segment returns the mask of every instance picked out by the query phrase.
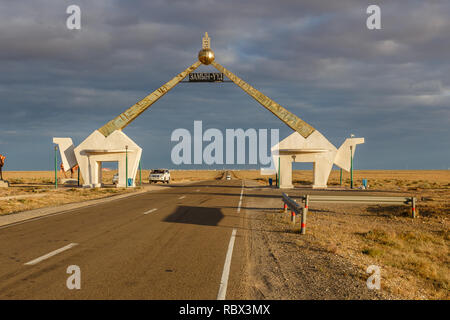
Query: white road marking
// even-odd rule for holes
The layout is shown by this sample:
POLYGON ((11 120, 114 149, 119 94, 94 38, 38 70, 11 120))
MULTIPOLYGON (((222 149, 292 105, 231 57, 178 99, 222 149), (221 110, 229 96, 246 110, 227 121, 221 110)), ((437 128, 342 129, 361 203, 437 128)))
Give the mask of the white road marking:
POLYGON ((53 251, 47 254, 33 260, 26 263, 24 264, 27 265, 34 265, 40 262, 56 255, 73 247, 79 244, 75 243, 70 243, 70 244, 59 249, 53 251))
POLYGON ((241 191, 240 198, 237 210, 238 214, 240 212, 241 208, 242 201, 244 188, 244 184, 242 181, 242 186, 241 191))
POLYGON ((145 215, 153 212, 157 210, 157 208, 154 208, 149 210, 143 213, 145 214, 145 215))
POLYGON ((217 298, 217 300, 225 300, 227 288, 230 269, 235 239, 237 230, 233 229, 229 244, 222 275, 221 281, 217 298))
POLYGON ((186 196, 183 196, 179 197, 179 199, 184 199, 185 197, 186 196))

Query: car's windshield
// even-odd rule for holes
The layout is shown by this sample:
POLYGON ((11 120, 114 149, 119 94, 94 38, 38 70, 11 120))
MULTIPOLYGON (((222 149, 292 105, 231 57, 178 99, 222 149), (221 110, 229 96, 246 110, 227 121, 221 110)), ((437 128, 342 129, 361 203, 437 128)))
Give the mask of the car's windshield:
POLYGON ((164 170, 156 169, 151 171, 153 172, 151 173, 156 174, 163 174, 164 172, 164 170))

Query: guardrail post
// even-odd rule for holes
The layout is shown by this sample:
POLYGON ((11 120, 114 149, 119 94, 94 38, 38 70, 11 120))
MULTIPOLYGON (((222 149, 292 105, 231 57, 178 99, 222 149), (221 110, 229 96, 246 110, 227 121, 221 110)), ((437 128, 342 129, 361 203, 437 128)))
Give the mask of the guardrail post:
POLYGON ((295 226, 295 216, 296 216, 294 211, 291 211, 291 221, 295 226))
POLYGON ((302 211, 301 228, 301 234, 305 234, 306 232, 306 219, 308 211, 309 205, 309 195, 306 195, 305 198, 305 205, 302 211))
POLYGON ((414 197, 413 196, 411 200, 412 206, 412 218, 415 218, 416 216, 416 198, 414 197))

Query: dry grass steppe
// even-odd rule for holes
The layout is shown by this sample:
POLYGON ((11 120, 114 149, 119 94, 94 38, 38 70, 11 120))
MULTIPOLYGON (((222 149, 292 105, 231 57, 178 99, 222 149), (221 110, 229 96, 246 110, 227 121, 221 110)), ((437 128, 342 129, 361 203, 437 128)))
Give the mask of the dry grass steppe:
MULTIPOLYGON (((417 209, 418 217, 412 220, 409 206, 322 204, 311 204, 308 216, 308 226, 307 237, 299 235, 299 221, 293 226, 288 215, 280 213, 268 213, 266 222, 282 232, 278 234, 287 242, 297 243, 299 250, 306 245, 319 246, 331 254, 346 258, 361 269, 364 274, 368 265, 377 265, 381 267, 382 287, 388 294, 400 299, 450 299, 449 223, 450 205, 450 170, 412 171, 355 171, 354 176, 355 188, 361 187, 363 179, 368 179, 369 191, 375 194, 415 196, 418 200, 417 209)), ((306 186, 311 184, 313 174, 308 171, 294 171, 293 176, 294 183, 299 189, 289 191, 289 196, 308 192, 306 186)), ((256 180, 266 186, 269 176, 262 176, 256 171, 234 171, 235 177, 256 180)), ((339 171, 333 171, 329 181, 330 189, 338 189, 348 190, 350 182, 348 173, 344 173, 343 187, 339 187, 339 171)))

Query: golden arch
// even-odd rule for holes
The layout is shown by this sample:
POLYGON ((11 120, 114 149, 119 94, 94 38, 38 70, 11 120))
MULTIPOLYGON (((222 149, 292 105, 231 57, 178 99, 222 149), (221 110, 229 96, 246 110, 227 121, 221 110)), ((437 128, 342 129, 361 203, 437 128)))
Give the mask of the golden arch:
POLYGON ((156 90, 148 95, 121 114, 101 127, 98 131, 106 137, 116 130, 120 130, 124 128, 148 108, 157 101, 187 76, 202 64, 210 64, 226 76, 244 91, 291 128, 305 138, 309 137, 316 129, 256 89, 216 62, 214 61, 215 57, 213 52, 210 48, 210 40, 206 32, 202 44, 202 49, 199 54, 199 60, 156 90))

